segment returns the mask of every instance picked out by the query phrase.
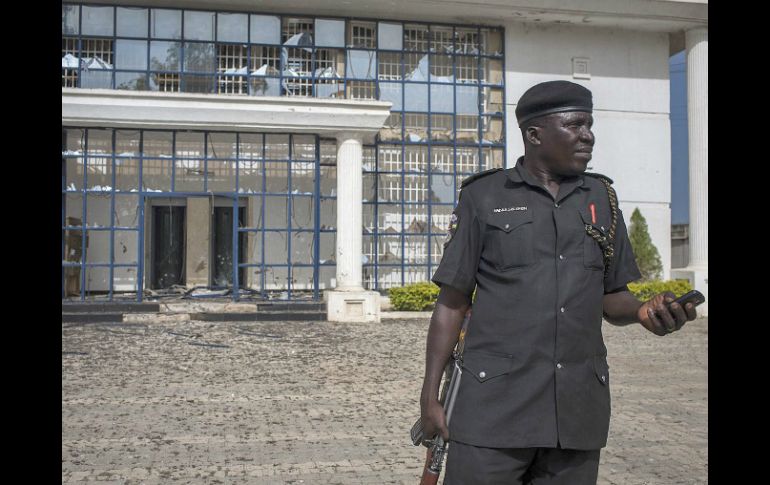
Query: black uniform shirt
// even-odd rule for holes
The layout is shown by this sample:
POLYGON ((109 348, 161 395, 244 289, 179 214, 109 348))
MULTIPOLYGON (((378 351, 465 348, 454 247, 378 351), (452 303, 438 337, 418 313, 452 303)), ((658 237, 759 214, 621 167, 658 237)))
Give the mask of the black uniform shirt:
POLYGON ((439 285, 449 285, 469 295, 476 289, 476 298, 466 337, 462 380, 450 425, 450 439, 483 447, 557 447, 573 449, 598 449, 606 445, 610 413, 609 373, 602 333, 603 295, 641 277, 631 248, 622 214, 618 214, 614 258, 606 277, 601 248, 587 233, 584 224, 590 224, 606 233, 610 226, 611 215, 607 188, 592 176, 580 176, 562 183, 556 200, 522 165, 521 157, 515 167, 482 176, 463 188, 455 211, 454 230, 432 280, 439 285))

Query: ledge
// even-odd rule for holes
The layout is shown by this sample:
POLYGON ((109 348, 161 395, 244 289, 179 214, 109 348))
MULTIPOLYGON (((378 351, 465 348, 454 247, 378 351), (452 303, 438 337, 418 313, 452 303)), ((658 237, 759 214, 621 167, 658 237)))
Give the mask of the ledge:
POLYGON ((179 93, 144 92, 96 89, 62 88, 62 124, 66 126, 87 126, 137 129, 141 128, 254 132, 279 132, 310 133, 332 136, 339 132, 353 132, 362 136, 366 142, 371 141, 390 114, 391 102, 287 97, 264 97, 179 93))

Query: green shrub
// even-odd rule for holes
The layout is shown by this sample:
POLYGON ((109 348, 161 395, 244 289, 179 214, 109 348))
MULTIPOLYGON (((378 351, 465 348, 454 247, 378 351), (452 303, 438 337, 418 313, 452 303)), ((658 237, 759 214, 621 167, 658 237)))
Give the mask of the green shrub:
POLYGON ((630 242, 641 274, 644 281, 651 281, 660 278, 662 267, 661 259, 658 250, 652 242, 649 234, 646 220, 637 207, 632 214, 630 222, 629 235, 630 242))
POLYGON ((661 292, 670 291, 678 297, 693 289, 688 280, 654 280, 640 283, 629 283, 628 286, 631 293, 641 301, 646 301, 661 292))
POLYGON ((422 282, 401 287, 389 289, 389 296, 392 307, 398 311, 418 311, 429 310, 433 308, 437 299, 440 290, 438 286, 431 282, 422 282))

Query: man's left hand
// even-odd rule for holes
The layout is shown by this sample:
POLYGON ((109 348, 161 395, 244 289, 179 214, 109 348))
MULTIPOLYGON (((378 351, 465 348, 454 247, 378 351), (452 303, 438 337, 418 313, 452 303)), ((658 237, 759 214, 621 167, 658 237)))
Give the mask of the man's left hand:
POLYGON ((694 320, 697 315, 694 305, 691 303, 687 303, 684 308, 680 305, 675 303, 669 305, 676 297, 672 292, 664 292, 655 296, 648 301, 642 304, 637 313, 640 322, 646 329, 659 336, 663 336, 678 330, 688 321, 694 320))

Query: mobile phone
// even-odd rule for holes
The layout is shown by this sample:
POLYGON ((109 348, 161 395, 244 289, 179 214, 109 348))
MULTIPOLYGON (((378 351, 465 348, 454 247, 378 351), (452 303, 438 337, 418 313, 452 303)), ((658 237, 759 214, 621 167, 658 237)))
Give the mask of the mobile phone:
POLYGON ((693 290, 677 298, 667 305, 670 307, 671 303, 677 302, 683 309, 686 303, 691 303, 696 307, 701 304, 705 302, 705 296, 700 292, 696 290, 693 290))

